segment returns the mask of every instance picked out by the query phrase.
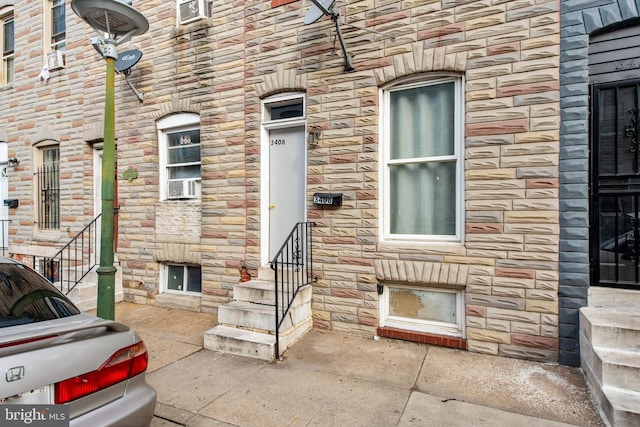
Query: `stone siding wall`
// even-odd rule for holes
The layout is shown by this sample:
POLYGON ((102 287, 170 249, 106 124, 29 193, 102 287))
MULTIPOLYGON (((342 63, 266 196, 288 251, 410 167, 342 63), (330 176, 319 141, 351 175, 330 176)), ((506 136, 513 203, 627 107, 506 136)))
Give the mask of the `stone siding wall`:
MULTIPOLYGON (((116 80, 120 231, 118 253, 128 299, 152 304, 158 291, 158 262, 170 254, 198 253, 203 273, 202 310, 212 311, 231 298, 241 264, 255 271, 260 267, 261 209, 261 101, 272 94, 305 91, 308 123, 323 130, 320 145, 308 149, 307 187, 309 220, 318 222, 317 271, 320 277, 313 293, 314 327, 372 336, 379 325, 380 310, 375 264, 465 266, 466 332, 470 351, 550 361, 557 361, 558 351, 560 99, 560 1, 374 0, 340 2, 346 45, 357 71, 347 74, 332 22, 326 17, 307 27, 301 22, 311 2, 258 0, 234 1, 213 0, 212 18, 177 27, 175 3, 141 0, 133 3, 150 21, 150 30, 120 49, 139 48, 145 53, 129 78, 146 97, 140 104, 119 76, 116 80), (454 73, 465 78, 465 243, 456 245, 381 243, 380 239, 380 89, 402 77, 418 74, 454 73), (199 209, 185 204, 185 216, 192 219, 200 209, 200 235, 185 235, 182 223, 172 230, 166 207, 158 198, 158 148, 156 120, 178 112, 199 113, 201 120, 202 156, 202 202, 199 209), (344 193, 344 205, 337 210, 312 206, 310 194, 327 191, 344 193), (138 170, 138 177, 130 181, 120 178, 126 169, 138 170), (396 35, 396 41, 365 29, 396 35)), ((93 216, 92 183, 83 176, 92 170, 91 143, 101 138, 104 64, 88 44, 92 32, 68 9, 67 69, 53 74, 47 86, 37 80, 41 64, 37 44, 37 22, 21 27, 39 6, 37 1, 16 7, 16 85, 0 89, 0 106, 14 118, 0 123, 10 142, 10 155, 26 159, 9 185, 22 204, 12 217, 19 223, 11 243, 33 248, 35 241, 27 199, 32 201, 31 148, 42 129, 62 142, 65 165, 64 226, 73 229, 93 216)))
MULTIPOLYGON (((321 280, 314 289, 314 325, 321 328, 372 335, 379 323, 379 302, 374 264, 377 260, 399 264, 419 261, 468 266, 466 313, 468 348, 473 351, 544 360, 557 360, 558 342, 559 129, 559 2, 502 2, 498 4, 476 1, 353 1, 340 10, 348 24, 397 35, 396 41, 351 27, 344 34, 349 52, 354 54, 355 73, 343 74, 343 55, 333 56, 333 24, 326 18, 306 27, 300 24, 308 2, 293 2, 272 10, 267 2, 247 2, 247 103, 258 106, 262 96, 294 89, 290 71, 307 76, 308 122, 322 129, 321 145, 309 149, 308 192, 344 192, 344 205, 336 211, 309 206, 309 219, 318 222, 321 241, 319 255, 321 280), (465 116, 466 236, 464 245, 405 245, 380 242, 379 229, 380 87, 406 75, 454 71, 465 76, 465 116)), ((247 115, 247 128, 259 129, 260 116, 247 115)), ((247 144, 259 146, 258 132, 248 134, 247 144)))

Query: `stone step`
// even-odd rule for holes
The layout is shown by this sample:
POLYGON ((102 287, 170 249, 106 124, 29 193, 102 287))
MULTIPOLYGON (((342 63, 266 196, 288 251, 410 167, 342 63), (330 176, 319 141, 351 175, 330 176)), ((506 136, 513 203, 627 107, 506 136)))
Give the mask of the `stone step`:
MULTIPOLYGON (((204 339, 204 347, 207 349, 240 356, 264 360, 269 362, 275 360, 275 350, 276 342, 275 335, 228 326, 223 325, 219 325, 205 332, 204 339)), ((312 328, 312 320, 309 318, 304 321, 289 329, 281 332, 279 342, 279 351, 281 355, 308 331, 312 328)))
MULTIPOLYGON (((276 315, 274 306, 246 302, 244 301, 232 301, 218 308, 218 320, 220 324, 228 325, 271 333, 275 333, 275 321, 276 315)), ((286 315, 283 321, 280 329, 283 331, 311 316, 311 304, 298 302, 292 306, 286 315)))
MULTIPOLYGON (((593 348, 593 362, 592 366, 593 374, 599 383, 604 387, 613 387, 619 389, 640 393, 640 351, 627 351, 598 347, 593 348)), ((640 400, 637 405, 640 406, 640 400)))
MULTIPOLYGON (((273 306, 275 303, 276 292, 275 291, 275 283, 270 281, 254 279, 246 282, 239 283, 234 286, 233 300, 273 306)), ((311 301, 312 291, 310 285, 305 285, 299 289, 294 305, 311 301)), ((279 306, 283 304, 284 300, 288 300, 288 294, 281 291, 278 295, 279 306)))
POLYGON ((248 330, 226 326, 219 325, 205 332, 204 339, 204 347, 210 350, 219 351, 224 353, 270 361, 274 360, 275 356, 275 336, 248 330))
POLYGON ((640 317, 636 313, 626 312, 617 312, 610 309, 590 306, 582 308, 580 312, 581 332, 589 343, 595 347, 604 347, 613 348, 621 350, 640 351, 640 317))
POLYGON ((256 279, 253 279, 247 282, 242 282, 235 285, 233 291, 233 299, 239 301, 269 305, 275 305, 275 284, 269 281, 256 279))
POLYGON ((601 408, 610 426, 625 427, 640 426, 640 393, 636 392, 632 392, 611 387, 605 387, 603 391, 607 404, 601 406, 601 408))

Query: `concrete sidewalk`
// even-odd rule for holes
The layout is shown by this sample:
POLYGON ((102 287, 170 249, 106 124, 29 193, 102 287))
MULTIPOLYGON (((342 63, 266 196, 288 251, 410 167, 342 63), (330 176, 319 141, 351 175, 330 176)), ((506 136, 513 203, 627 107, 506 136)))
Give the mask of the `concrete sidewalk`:
POLYGON ((559 426, 564 425, 599 426, 604 425, 597 414, 580 369, 485 355, 388 339, 372 339, 313 330, 283 355, 283 360, 273 363, 214 352, 202 348, 204 331, 216 325, 216 316, 119 302, 116 307, 116 319, 133 327, 146 342, 151 355, 147 381, 159 392, 153 427, 168 426, 421 426, 559 426))

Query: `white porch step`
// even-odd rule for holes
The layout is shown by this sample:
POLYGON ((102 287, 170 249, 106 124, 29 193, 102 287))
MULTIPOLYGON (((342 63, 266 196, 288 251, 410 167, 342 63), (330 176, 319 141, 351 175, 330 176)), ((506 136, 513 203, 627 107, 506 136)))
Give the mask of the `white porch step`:
POLYGON ((234 300, 260 304, 269 305, 275 305, 275 287, 274 283, 269 281, 252 279, 251 281, 235 284, 233 291, 233 296, 234 300))
MULTIPOLYGON (((218 320, 220 324, 228 325, 232 325, 243 328, 264 331, 273 334, 275 330, 276 315, 274 306, 271 306, 240 301, 233 301, 218 308, 218 320)), ((281 330, 283 331, 311 316, 311 307, 310 303, 304 304, 293 304, 282 322, 281 330)))
POLYGON ((603 392, 606 403, 601 407, 610 425, 616 427, 635 427, 640 426, 640 393, 635 392, 631 392, 610 387, 604 387, 603 392))
MULTIPOLYGON (((209 350, 218 351, 225 353, 264 360, 270 362, 275 359, 275 346, 276 342, 275 335, 258 332, 230 326, 219 325, 205 332, 204 341, 204 347, 209 350)), ((310 318, 281 333, 279 344, 279 350, 281 354, 292 345, 307 332, 312 328, 312 320, 310 318)))
MULTIPOLYGON (((592 370, 598 381, 604 388, 610 387, 640 393, 640 352, 619 350, 597 347, 593 349, 593 361, 592 370)), ((640 399, 637 404, 640 408, 640 399)))
POLYGON ((234 327, 219 325, 205 332, 204 339, 204 347, 208 349, 241 356, 271 361, 275 358, 275 336, 234 327))
POLYGON ((634 313, 614 311, 616 309, 611 309, 595 307, 583 307, 580 312, 581 331, 593 347, 605 347, 614 348, 622 350, 640 351, 640 316, 634 313))
POLYGON ((589 306, 580 309, 580 340, 581 362, 583 370, 606 423, 612 426, 640 426, 640 292, 634 291, 591 287, 589 294, 589 306))

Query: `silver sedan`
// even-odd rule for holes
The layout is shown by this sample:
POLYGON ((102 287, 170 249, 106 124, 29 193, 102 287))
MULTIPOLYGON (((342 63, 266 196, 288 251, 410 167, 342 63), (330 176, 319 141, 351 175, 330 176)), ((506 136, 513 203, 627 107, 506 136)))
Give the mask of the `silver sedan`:
MULTIPOLYGON (((0 409, 0 426, 11 418, 14 422, 20 417, 51 417, 72 426, 146 426, 150 424, 155 409, 156 393, 146 382, 145 377, 148 361, 146 345, 137 334, 121 323, 105 320, 83 313, 49 282, 30 268, 13 260, 0 257, 0 409)), ((30 425, 47 425, 34 422, 30 425)))

